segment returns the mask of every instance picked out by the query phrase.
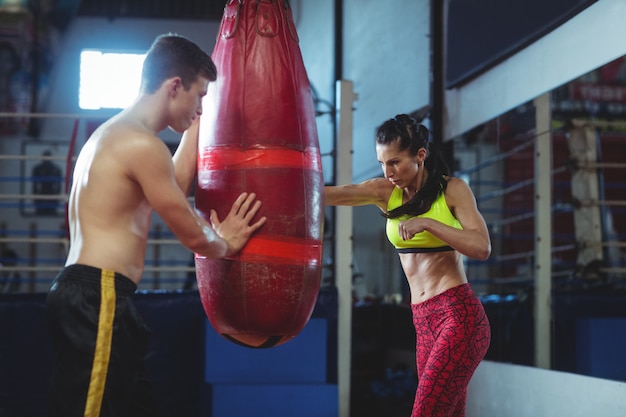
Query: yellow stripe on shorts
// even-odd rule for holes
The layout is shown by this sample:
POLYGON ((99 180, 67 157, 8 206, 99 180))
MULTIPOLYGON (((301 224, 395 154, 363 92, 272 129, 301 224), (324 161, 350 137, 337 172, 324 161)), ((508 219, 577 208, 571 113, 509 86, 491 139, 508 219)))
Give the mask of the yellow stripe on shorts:
POLYGON ((100 413, 110 358, 113 324, 115 312, 116 298, 115 287, 114 272, 109 270, 102 270, 101 277, 101 303, 100 307, 95 351, 84 416, 87 417, 98 417, 100 413))

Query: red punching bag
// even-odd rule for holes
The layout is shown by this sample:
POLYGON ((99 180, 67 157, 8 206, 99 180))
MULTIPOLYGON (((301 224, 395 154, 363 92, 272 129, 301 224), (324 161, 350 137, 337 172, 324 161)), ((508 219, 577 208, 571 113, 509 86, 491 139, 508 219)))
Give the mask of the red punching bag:
POLYGON ((210 84, 200 122, 198 176, 196 191, 196 208, 207 220, 213 207, 223 220, 240 192, 254 192, 263 205, 256 217, 267 216, 267 222, 252 237, 240 253, 231 258, 215 260, 195 256, 198 287, 207 317, 218 333, 235 343, 250 347, 263 348, 279 345, 295 337, 310 319, 320 287, 323 215, 323 178, 312 97, 289 4, 286 0, 230 0, 226 6, 212 57, 218 69, 218 80, 210 84))

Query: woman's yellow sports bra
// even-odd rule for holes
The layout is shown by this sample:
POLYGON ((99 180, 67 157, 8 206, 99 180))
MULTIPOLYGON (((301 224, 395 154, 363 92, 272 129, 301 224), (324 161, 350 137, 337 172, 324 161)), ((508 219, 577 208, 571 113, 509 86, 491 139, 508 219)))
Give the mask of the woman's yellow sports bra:
MULTIPOLYGON (((442 192, 433 203, 430 209, 426 212, 417 216, 403 215, 399 217, 391 219, 387 219, 386 230, 388 239, 395 247, 399 253, 410 253, 448 251, 453 249, 443 241, 427 231, 417 233, 414 237, 409 240, 403 240, 399 234, 398 229, 399 222, 413 217, 430 218, 441 222, 445 224, 458 229, 462 229, 460 222, 452 214, 446 202, 444 193, 442 192)), ((402 205, 403 194, 403 190, 396 187, 394 187, 387 206, 388 212, 402 205)))

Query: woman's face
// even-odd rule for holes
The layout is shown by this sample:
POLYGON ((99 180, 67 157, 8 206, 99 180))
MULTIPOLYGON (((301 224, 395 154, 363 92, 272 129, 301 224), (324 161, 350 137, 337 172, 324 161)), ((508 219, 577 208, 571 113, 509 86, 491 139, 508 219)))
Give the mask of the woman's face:
POLYGON ((398 188, 403 189, 416 184, 417 175, 421 164, 425 155, 423 148, 419 150, 417 156, 411 156, 407 150, 398 150, 397 140, 389 144, 376 144, 376 149, 377 157, 383 171, 384 176, 398 188))

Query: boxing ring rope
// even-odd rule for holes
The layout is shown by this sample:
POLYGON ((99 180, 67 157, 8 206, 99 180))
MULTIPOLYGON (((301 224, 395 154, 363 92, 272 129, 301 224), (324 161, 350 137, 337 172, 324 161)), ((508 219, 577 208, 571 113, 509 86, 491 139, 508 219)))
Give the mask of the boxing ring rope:
MULTIPOLYGON (((575 244, 566 244, 553 246, 551 251, 554 256, 560 252, 574 251, 588 247, 603 247, 626 248, 626 242, 604 241, 606 242, 593 242, 581 241, 575 244)), ((488 262, 482 263, 468 262, 473 265, 481 264, 485 267, 490 265, 518 260, 527 260, 531 265, 535 250, 530 250, 517 253, 503 254, 493 254, 488 262)), ((532 219, 535 215, 534 211, 491 221, 488 225, 491 230, 500 228, 503 226, 509 225, 519 221, 532 219)), ((490 277, 485 280, 477 280, 473 281, 501 284, 514 283, 532 283, 532 274, 528 274, 524 279, 524 276, 498 277, 490 277)), ((626 207, 626 201, 618 200, 584 200, 582 201, 574 201, 572 204, 582 207, 588 206, 621 207, 626 207)), ((509 192, 523 187, 511 186, 496 192, 492 192, 487 195, 482 195, 477 200, 480 208, 480 203, 497 196, 502 196, 509 192)), ((607 273, 622 273, 626 272, 626 268, 620 267, 603 267, 598 270, 607 273)), ((559 271, 558 273, 554 273, 553 276, 565 275, 568 271, 559 271)), ((531 181, 527 180, 522 183, 526 185, 531 181)), ((560 170, 556 170, 552 172, 557 172, 560 170)), ((570 273, 574 271, 573 267, 570 273)))
MULTIPOLYGON (((455 176, 467 178, 475 193, 477 205, 487 220, 491 216, 487 223, 494 242, 499 234, 499 230, 506 226, 522 221, 532 219, 535 215, 534 211, 525 211, 517 214, 505 208, 489 208, 488 203, 496 199, 504 197, 532 186, 535 181, 535 177, 523 179, 511 184, 507 183, 497 189, 482 193, 484 184, 480 180, 475 180, 471 177, 477 176, 482 170, 495 167, 499 164, 505 164, 507 159, 517 156, 521 152, 532 150, 535 144, 536 137, 532 137, 508 150, 500 152, 478 161, 475 165, 455 172, 455 176)), ((490 272, 486 276, 484 272, 473 273, 469 272, 473 284, 484 284, 488 286, 482 291, 490 293, 494 292, 493 288, 488 288, 494 284, 529 284, 532 280, 532 276, 495 276, 492 270, 502 264, 513 261, 521 261, 522 264, 531 263, 534 255, 534 250, 527 250, 515 253, 500 253, 498 245, 494 245, 490 259, 486 262, 477 262, 470 260, 465 261, 468 268, 486 269, 490 272)), ((488 180, 487 185, 492 187, 502 184, 492 180, 488 180)))
POLYGON ((586 200, 575 200, 574 203, 575 204, 582 207, 599 206, 626 206, 626 201, 622 200, 593 200, 590 199, 586 200))
MULTIPOLYGON (((484 169, 500 163, 505 163, 506 159, 516 156, 522 151, 531 149, 539 135, 536 136, 506 151, 497 154, 483 160, 471 167, 457 171, 455 175, 469 177, 484 169)), ((492 209, 483 207, 491 200, 504 197, 515 192, 531 186, 535 183, 536 178, 523 179, 513 184, 504 184, 501 188, 477 195, 476 200, 483 213, 494 213, 492 209)), ((568 160, 566 164, 552 169, 551 173, 552 177, 577 169, 591 169, 595 170, 610 169, 626 169, 626 163, 612 162, 599 162, 568 160)), ((503 210, 500 218, 491 220, 488 225, 491 230, 498 230, 505 226, 518 222, 532 219, 535 215, 535 211, 530 211, 513 215, 507 217, 503 215, 511 210, 503 210)), ((572 198, 569 204, 574 207, 626 207, 626 200, 590 199, 584 199, 580 200, 572 198)), ((515 254, 494 254, 491 258, 490 264, 522 259, 531 259, 535 250, 531 250, 515 254)), ((560 245, 552 247, 552 253, 576 250, 586 245, 582 242, 578 244, 560 245)), ((626 243, 618 242, 604 242, 599 245, 606 247, 626 247, 626 243)), ((622 272, 625 268, 602 268, 601 270, 607 272, 613 271, 622 272)), ((507 278, 488 278, 487 283, 495 280, 500 283, 505 282, 507 278)), ((472 186, 482 189, 481 181, 469 181, 472 186)), ((523 277, 513 275, 512 281, 523 282, 523 277)), ((494 186, 495 181, 484 181, 494 186)), ((527 281, 531 282, 532 276, 528 275, 527 281)), ((553 213, 558 210, 554 206, 553 213)), ((562 270, 559 274, 563 274, 562 270)))
MULTIPOLYGON (((40 138, 34 139, 19 131, 0 134, 0 292, 43 292, 47 290, 55 275, 64 265, 69 242, 67 238, 66 211, 72 170, 78 151, 88 135, 88 123, 95 121, 92 116, 73 114, 14 113, 0 112, 0 118, 37 119, 59 123, 64 127, 60 131, 69 133, 69 137, 59 141, 58 137, 64 135, 47 133, 43 128, 40 138), (27 166, 46 161, 58 166, 60 173, 53 176, 37 177, 26 171, 27 166), (44 180, 56 184, 60 191, 53 194, 38 194, 29 190, 36 180, 44 180), (55 149, 54 155, 26 153, 29 143, 38 149, 55 149), (54 214, 37 214, 35 201, 53 208, 54 214), (56 153, 57 149, 63 149, 62 154, 56 153)), ((184 248, 159 218, 155 215, 146 253, 145 272, 139 289, 169 289, 176 290, 193 288, 195 284, 195 268, 192 261, 194 255, 184 248)))
POLYGON ((462 137, 455 139, 455 156, 460 163, 455 175, 467 179, 475 194, 478 207, 485 218, 492 238, 492 256, 485 262, 465 260, 470 282, 480 293, 506 296, 524 294, 533 295, 535 308, 541 307, 544 311, 535 311, 535 330, 538 366, 549 368, 551 347, 539 343, 551 340, 550 329, 551 324, 550 297, 552 289, 605 288, 626 289, 625 249, 623 216, 626 200, 622 199, 624 186, 619 171, 626 167, 619 159, 620 152, 602 152, 612 144, 626 138, 623 122, 616 133, 606 123, 582 120, 565 123, 561 130, 541 115, 550 114, 549 95, 534 100, 535 125, 528 123, 528 117, 516 125, 527 130, 500 129, 504 124, 508 129, 514 124, 506 118, 514 118, 516 113, 505 114, 488 123, 478 133, 482 142, 476 145, 473 138, 462 137), (546 154, 551 163, 546 165, 546 154))

